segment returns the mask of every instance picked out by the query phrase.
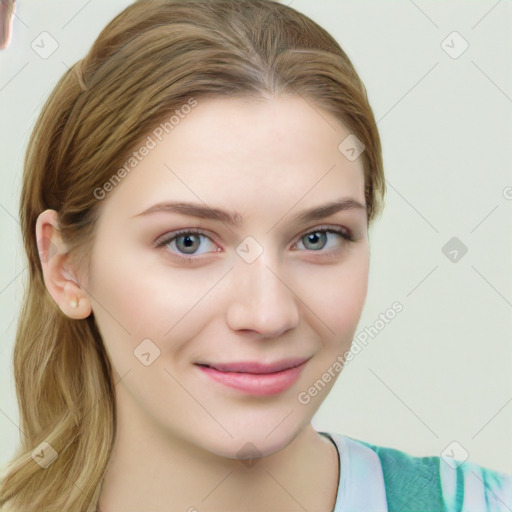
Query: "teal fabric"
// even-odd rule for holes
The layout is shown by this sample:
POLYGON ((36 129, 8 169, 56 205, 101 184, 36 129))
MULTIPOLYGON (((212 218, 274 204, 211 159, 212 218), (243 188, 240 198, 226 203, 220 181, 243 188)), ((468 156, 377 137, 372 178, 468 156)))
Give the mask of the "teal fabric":
POLYGON ((512 512, 512 476, 468 462, 456 462, 450 465, 440 457, 433 456, 425 457, 416 457, 395 449, 377 446, 358 440, 358 442, 371 449, 378 455, 381 462, 386 490, 386 497, 388 504, 388 512, 512 512))
POLYGON ((414 457, 395 449, 376 446, 362 442, 376 452, 380 459, 383 471, 389 512, 445 512, 441 485, 439 457, 414 457))

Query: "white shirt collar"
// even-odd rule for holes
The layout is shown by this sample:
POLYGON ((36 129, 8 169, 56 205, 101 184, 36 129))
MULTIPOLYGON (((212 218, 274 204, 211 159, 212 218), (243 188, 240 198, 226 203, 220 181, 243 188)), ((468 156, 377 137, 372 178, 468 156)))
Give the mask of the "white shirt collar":
POLYGON ((353 439, 339 434, 331 434, 323 432, 319 432, 332 440, 337 448, 340 466, 340 474, 336 502, 333 512, 388 512, 384 480, 379 457, 374 451, 353 439))

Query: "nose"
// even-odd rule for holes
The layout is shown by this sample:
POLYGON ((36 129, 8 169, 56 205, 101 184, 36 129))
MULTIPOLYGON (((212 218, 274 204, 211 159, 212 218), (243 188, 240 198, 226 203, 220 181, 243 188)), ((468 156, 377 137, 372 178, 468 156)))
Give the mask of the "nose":
POLYGON ((289 277, 278 270, 278 266, 274 265, 270 266, 269 258, 264 257, 265 252, 251 264, 239 259, 231 276, 231 285, 232 295, 227 312, 227 322, 231 329, 239 331, 252 331, 264 338, 278 337, 288 330, 297 326, 299 321, 298 299, 294 293, 292 284, 289 277))

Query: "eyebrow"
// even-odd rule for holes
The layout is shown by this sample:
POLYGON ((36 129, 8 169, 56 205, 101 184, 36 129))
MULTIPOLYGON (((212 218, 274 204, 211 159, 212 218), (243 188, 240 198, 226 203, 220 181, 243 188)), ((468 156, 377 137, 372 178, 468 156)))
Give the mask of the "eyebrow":
MULTIPOLYGON (((167 201, 158 203, 141 212, 132 217, 147 216, 156 213, 173 213, 221 222, 237 227, 241 225, 243 221, 243 216, 238 212, 231 212, 217 208, 211 207, 198 203, 194 203, 174 201, 167 201)), ((322 219, 330 216, 340 211, 353 210, 362 210, 366 211, 366 206, 351 198, 347 198, 334 201, 309 209, 303 211, 293 217, 293 220, 303 223, 322 219)))

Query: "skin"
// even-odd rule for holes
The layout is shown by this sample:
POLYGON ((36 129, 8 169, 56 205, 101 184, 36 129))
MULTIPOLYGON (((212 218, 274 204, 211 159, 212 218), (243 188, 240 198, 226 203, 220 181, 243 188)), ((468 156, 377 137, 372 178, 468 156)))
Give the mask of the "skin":
POLYGON ((58 254, 42 264, 47 288, 64 313, 76 320, 94 314, 115 372, 118 425, 117 437, 99 503, 102 511, 212 510, 329 511, 334 507, 339 476, 338 457, 333 444, 314 430, 310 421, 335 382, 334 378, 305 406, 296 399, 299 393, 308 389, 350 346, 366 299, 369 265, 369 252, 362 158, 350 162, 337 147, 351 132, 331 114, 296 96, 265 98, 198 99, 198 105, 104 198, 91 255, 90 274, 79 275, 59 234, 56 211, 47 210, 38 217, 36 239, 54 243, 58 254), (311 357, 296 383, 286 391, 268 396, 250 395, 219 384, 201 372, 194 362, 277 361, 287 357, 311 357), (197 202, 239 213, 244 218, 240 226, 173 213, 137 214, 159 202, 171 200, 197 202), (336 200, 351 198, 365 207, 343 210, 323 219, 300 224, 292 219, 298 212, 336 200), (165 235, 184 228, 200 228, 207 232, 187 253, 183 236, 157 249, 152 244, 165 235), (148 337, 161 353, 148 367, 134 357, 134 350, 148 337), (251 264, 244 260, 235 250, 250 235, 264 250, 251 264), (333 233, 309 242, 312 233, 326 225, 351 230, 355 242, 333 233), (241 460, 240 451, 249 442, 255 456, 251 464, 241 460), (191 264, 178 259, 175 254, 196 258, 191 264), (71 307, 71 298, 78 297, 78 308, 71 307))

